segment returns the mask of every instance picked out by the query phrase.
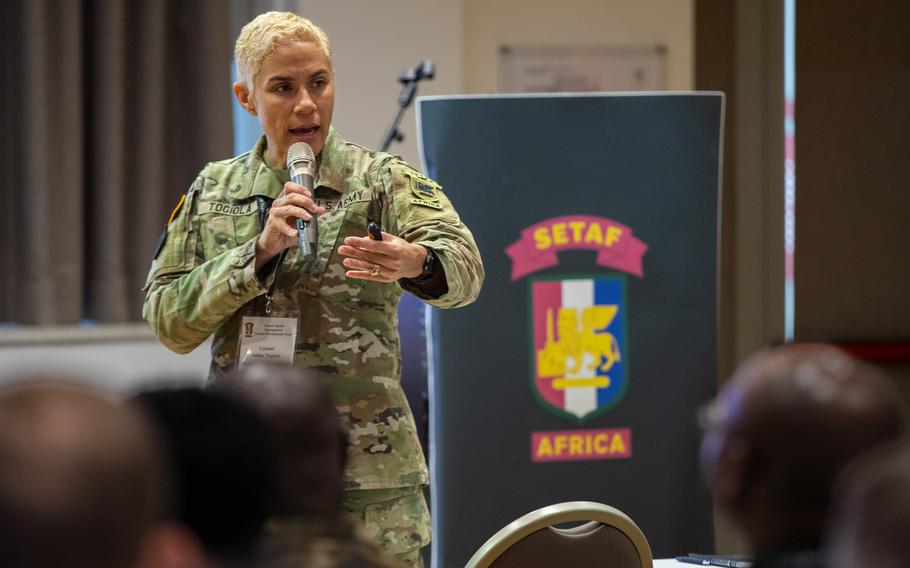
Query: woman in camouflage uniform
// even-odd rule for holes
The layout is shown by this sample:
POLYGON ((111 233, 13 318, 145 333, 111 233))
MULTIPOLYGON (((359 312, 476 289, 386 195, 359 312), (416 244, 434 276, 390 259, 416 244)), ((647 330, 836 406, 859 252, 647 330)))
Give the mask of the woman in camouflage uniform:
POLYGON ((330 390, 350 436, 345 482, 345 509, 360 519, 385 549, 409 565, 420 565, 419 552, 430 540, 429 517, 421 489, 429 478, 410 409, 400 386, 400 352, 396 307, 404 289, 438 308, 465 306, 477 297, 485 274, 474 238, 438 185, 394 156, 375 152, 344 141, 331 127, 334 98, 331 52, 326 34, 306 19, 291 13, 268 12, 247 23, 237 40, 235 50, 238 78, 233 90, 242 107, 259 119, 264 135, 251 151, 231 159, 207 164, 175 211, 153 261, 146 290, 144 315, 164 345, 183 354, 213 336, 210 381, 237 366, 242 327, 252 317, 294 317, 293 364, 317 369, 328 376, 330 390), (288 147, 295 142, 308 142, 317 158, 313 192, 290 181, 285 162, 288 147), (317 258, 308 262, 297 247, 296 219, 318 219, 317 258), (376 220, 382 228, 381 242, 367 237, 367 218, 376 220))

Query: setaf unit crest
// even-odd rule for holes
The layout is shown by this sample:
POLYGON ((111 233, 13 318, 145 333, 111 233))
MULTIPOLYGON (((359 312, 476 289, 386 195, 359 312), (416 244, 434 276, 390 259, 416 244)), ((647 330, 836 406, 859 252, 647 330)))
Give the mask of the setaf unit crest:
POLYGON ((588 277, 539 278, 530 280, 532 312, 532 375, 533 389, 544 406, 560 415, 568 415, 580 421, 588 419, 616 405, 625 393, 627 378, 625 277, 621 275, 600 275, 588 277))

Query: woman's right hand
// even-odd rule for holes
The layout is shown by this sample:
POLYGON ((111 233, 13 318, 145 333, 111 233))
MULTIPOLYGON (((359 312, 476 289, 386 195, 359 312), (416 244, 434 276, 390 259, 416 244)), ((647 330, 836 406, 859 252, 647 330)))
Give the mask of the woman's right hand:
POLYGON ((282 193, 272 204, 265 226, 258 239, 256 245, 255 270, 259 269, 282 251, 297 243, 296 218, 308 221, 324 213, 326 208, 316 205, 312 198, 312 193, 302 186, 288 181, 284 186, 282 193))

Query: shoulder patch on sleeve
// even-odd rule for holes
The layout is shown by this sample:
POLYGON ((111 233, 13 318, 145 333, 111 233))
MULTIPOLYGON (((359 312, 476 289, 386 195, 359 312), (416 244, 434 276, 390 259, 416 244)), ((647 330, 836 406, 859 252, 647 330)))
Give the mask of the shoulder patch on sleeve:
POLYGON ((166 226, 158 240, 153 257, 153 261, 157 259, 167 240, 168 232, 168 227, 166 226))
POLYGON ((434 181, 424 176, 415 170, 412 170, 406 174, 409 179, 410 190, 412 195, 410 203, 438 209, 442 208, 442 204, 440 198, 440 186, 434 181))
POLYGON ((434 182, 426 178, 411 176, 411 192, 419 199, 430 201, 439 201, 439 186, 434 182))
POLYGON ((171 213, 163 231, 158 240, 155 249, 153 260, 157 259, 167 241, 168 233, 169 228, 180 211, 186 199, 186 194, 182 194, 178 203, 171 213))
POLYGON ((184 203, 186 199, 186 194, 183 194, 180 199, 177 205, 173 210, 171 214, 167 223, 168 227, 176 217, 184 203))
POLYGON ((417 198, 412 198, 409 203, 419 205, 441 210, 444 206, 438 201, 433 201, 425 200, 417 198))

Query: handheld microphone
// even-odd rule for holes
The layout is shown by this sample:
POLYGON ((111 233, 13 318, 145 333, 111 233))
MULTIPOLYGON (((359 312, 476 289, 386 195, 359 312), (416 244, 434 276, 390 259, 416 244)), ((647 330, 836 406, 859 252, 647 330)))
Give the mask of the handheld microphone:
MULTIPOLYGON (((296 142, 289 147, 287 157, 287 168, 293 182, 306 188, 314 195, 315 159, 311 146, 304 142, 296 142)), ((308 260, 315 259, 316 255, 318 234, 315 214, 309 222, 297 217, 296 224, 298 232, 298 243, 302 254, 308 260)))

